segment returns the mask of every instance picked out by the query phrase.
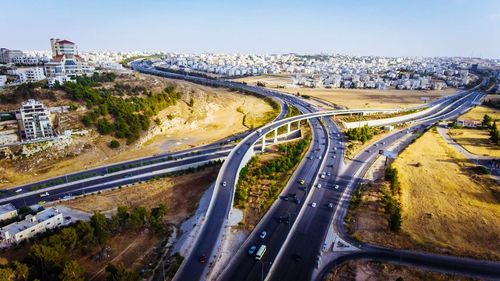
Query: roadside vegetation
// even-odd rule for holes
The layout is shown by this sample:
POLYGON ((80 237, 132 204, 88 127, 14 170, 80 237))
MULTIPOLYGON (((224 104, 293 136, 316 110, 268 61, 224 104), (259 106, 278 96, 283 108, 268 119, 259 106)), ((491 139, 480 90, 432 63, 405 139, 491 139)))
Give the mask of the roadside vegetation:
POLYGON ((303 139, 284 144, 277 145, 274 150, 252 158, 245 167, 241 169, 238 183, 236 188, 234 205, 244 211, 244 219, 243 223, 246 228, 252 229, 266 212, 279 195, 298 164, 299 164, 305 152, 310 144, 310 133, 307 133, 303 139))
MULTIPOLYGON (((83 260, 89 258, 97 262, 105 261, 110 251, 109 244, 112 240, 129 233, 140 233, 147 229, 153 230, 154 235, 169 236, 162 218, 167 214, 167 207, 163 204, 149 210, 143 207, 137 207, 131 210, 124 206, 119 206, 116 214, 108 218, 97 211, 88 222, 79 221, 71 225, 59 228, 36 237, 12 249, 8 249, 4 256, 15 255, 17 250, 22 257, 17 259, 2 268, 0 275, 7 280, 83 280, 88 279, 83 260)), ((107 280, 141 280, 139 273, 130 266, 115 265, 111 263, 106 266, 107 280)))
POLYGON ((365 126, 356 128, 348 129, 345 133, 347 137, 346 150, 346 155, 348 158, 355 155, 371 142, 383 137, 385 132, 382 127, 368 127, 366 124, 365 126))
POLYGON ((407 110, 405 111, 401 111, 393 113, 380 113, 363 115, 341 116, 337 117, 340 119, 344 121, 345 122, 357 122, 361 121, 374 120, 390 118, 402 116, 418 112, 420 110, 407 110))
POLYGON ((500 208, 499 199, 500 189, 496 182, 448 145, 434 128, 427 131, 401 153, 395 161, 387 168, 384 178, 362 187, 352 198, 352 205, 346 217, 346 222, 352 236, 363 242, 397 248, 410 249, 495 260, 500 260, 500 245, 497 238, 500 231, 500 208))

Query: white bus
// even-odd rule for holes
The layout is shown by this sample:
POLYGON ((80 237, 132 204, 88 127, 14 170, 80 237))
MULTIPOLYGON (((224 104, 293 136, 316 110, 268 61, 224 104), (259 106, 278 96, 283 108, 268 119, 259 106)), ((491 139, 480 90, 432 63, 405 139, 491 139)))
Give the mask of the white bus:
POLYGON ((254 257, 258 260, 261 260, 265 253, 267 248, 266 245, 261 245, 258 250, 256 254, 256 257, 254 257))

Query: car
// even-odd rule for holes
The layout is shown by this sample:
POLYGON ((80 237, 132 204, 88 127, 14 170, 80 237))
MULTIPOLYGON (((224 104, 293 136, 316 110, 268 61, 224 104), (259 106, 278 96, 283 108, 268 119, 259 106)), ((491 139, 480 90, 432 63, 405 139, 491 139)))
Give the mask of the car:
POLYGON ((333 203, 329 203, 328 206, 328 208, 333 209, 333 205, 334 207, 333 203))
POLYGON ((387 143, 383 142, 382 141, 382 145, 385 145, 387 143))
POLYGON ((302 258, 298 253, 297 255, 296 253, 292 255, 292 259, 297 262, 299 262, 303 259, 302 258))
POLYGON ((302 185, 306 184, 305 183, 305 181, 306 180, 302 179, 298 182, 302 185))
POLYGON ((241 154, 241 151, 238 150, 237 153, 238 155, 241 154))
POLYGON ((253 255, 255 252, 257 247, 254 245, 253 245, 249 248, 248 253, 249 255, 253 255))
POLYGON ((18 189, 14 192, 17 193, 24 191, 21 189, 18 189))
POLYGON ((227 182, 225 180, 222 184, 223 187, 224 185, 224 188, 227 184, 227 182))
POLYGON ((323 186, 319 183, 318 182, 317 187, 318 189, 322 187, 323 186))
POLYGON ((335 189, 339 189, 339 185, 335 185, 334 187, 335 189))
POLYGON ((318 160, 319 158, 321 161, 322 157, 323 156, 318 156, 318 160))
POLYGON ((300 205, 301 204, 301 200, 297 198, 294 199, 295 203, 296 203, 300 205))
POLYGON ((325 177, 325 175, 323 174, 321 174, 320 178, 324 179, 325 177))
POLYGON ((331 173, 329 172, 327 172, 327 176, 331 176, 331 173))
POLYGON ((316 203, 314 201, 312 204, 311 202, 311 207, 314 208, 316 207, 316 203))
POLYGON ((66 216, 65 219, 67 220, 71 220, 71 216, 66 216))
POLYGON ((49 196, 49 193, 47 192, 40 194, 39 197, 44 197, 49 196))
POLYGON ((201 255, 199 258, 199 262, 203 264, 204 263, 206 263, 207 259, 206 255, 201 255))
POLYGON ((263 239, 266 237, 267 233, 266 231, 262 231, 259 236, 262 240, 263 239))

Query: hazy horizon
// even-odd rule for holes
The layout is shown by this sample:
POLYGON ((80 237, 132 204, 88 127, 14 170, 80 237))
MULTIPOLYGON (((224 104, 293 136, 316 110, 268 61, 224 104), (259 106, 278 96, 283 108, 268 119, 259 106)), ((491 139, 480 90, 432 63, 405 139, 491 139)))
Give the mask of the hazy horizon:
POLYGON ((180 3, 153 0, 140 2, 111 0, 103 3, 95 0, 66 2, 59 0, 39 1, 29 0, 9 3, 7 8, 11 12, 2 16, 0 23, 5 29, 0 47, 27 50, 49 50, 49 38, 62 38, 77 42, 81 51, 159 51, 181 53, 223 53, 284 54, 288 53, 307 54, 341 54, 357 56, 414 57, 477 57, 499 59, 500 54, 500 1, 489 0, 475 1, 470 0, 380 1, 329 1, 324 3, 317 0, 306 3, 294 1, 259 1, 245 2, 213 1, 208 3, 198 0, 180 3))

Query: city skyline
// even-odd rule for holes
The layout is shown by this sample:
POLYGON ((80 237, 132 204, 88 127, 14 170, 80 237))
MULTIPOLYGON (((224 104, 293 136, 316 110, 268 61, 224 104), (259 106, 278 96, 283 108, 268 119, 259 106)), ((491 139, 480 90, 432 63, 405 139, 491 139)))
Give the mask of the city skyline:
POLYGON ((27 1, 12 4, 11 11, 21 10, 26 14, 22 22, 16 21, 16 13, 6 14, 0 21, 5 28, 4 38, 8 40, 8 47, 13 49, 34 50, 46 50, 50 48, 48 38, 61 38, 80 42, 81 51, 159 51, 183 53, 295 53, 305 54, 340 53, 349 55, 402 56, 451 56, 480 57, 498 59, 500 38, 494 34, 500 34, 500 3, 494 1, 440 0, 415 2, 405 1, 394 3, 387 1, 359 1, 355 3, 311 1, 307 3, 274 1, 270 2, 232 3, 221 1, 206 3, 194 0, 187 3, 169 3, 150 1, 145 5, 138 5, 130 1, 101 3, 94 1, 64 3, 60 1, 50 1, 42 3, 27 1), (40 23, 40 14, 45 15, 40 23), (31 36, 24 36, 29 31, 31 36))

